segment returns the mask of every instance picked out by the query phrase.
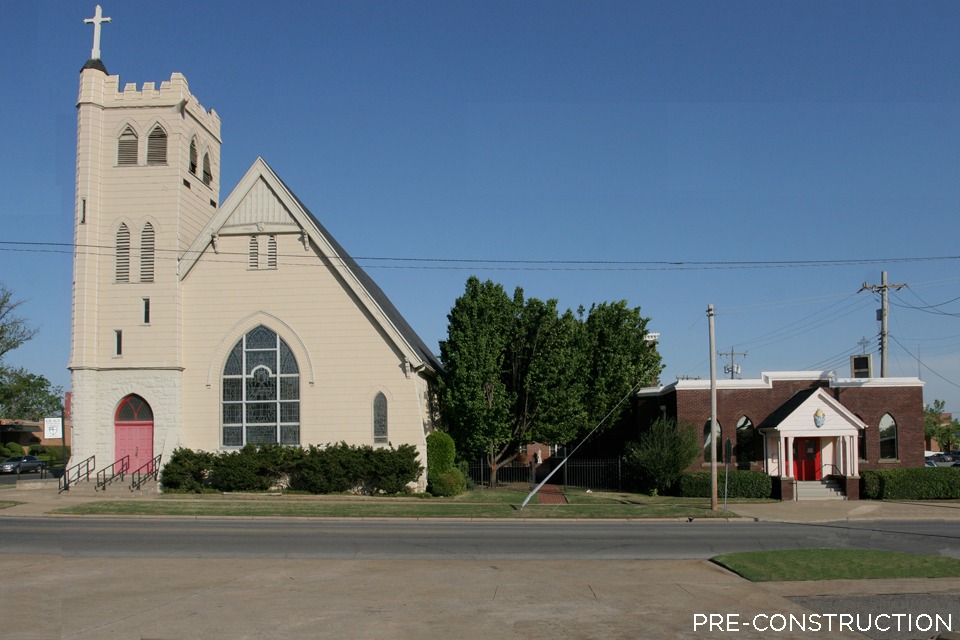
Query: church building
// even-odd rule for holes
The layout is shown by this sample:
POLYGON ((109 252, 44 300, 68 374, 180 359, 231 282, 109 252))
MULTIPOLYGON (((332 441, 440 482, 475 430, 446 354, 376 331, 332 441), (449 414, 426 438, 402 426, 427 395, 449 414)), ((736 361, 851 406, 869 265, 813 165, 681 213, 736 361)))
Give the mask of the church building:
POLYGON ((163 83, 125 84, 108 74, 99 52, 101 23, 109 21, 98 6, 94 19, 94 48, 79 77, 71 369, 74 435, 71 465, 94 456, 97 470, 129 457, 129 471, 165 462, 176 447, 227 452, 248 444, 319 445, 342 442, 380 447, 414 444, 426 466, 425 436, 433 429, 429 390, 440 364, 383 292, 262 158, 257 158, 238 184, 221 200, 220 167, 221 123, 216 111, 204 109, 179 72, 163 83))

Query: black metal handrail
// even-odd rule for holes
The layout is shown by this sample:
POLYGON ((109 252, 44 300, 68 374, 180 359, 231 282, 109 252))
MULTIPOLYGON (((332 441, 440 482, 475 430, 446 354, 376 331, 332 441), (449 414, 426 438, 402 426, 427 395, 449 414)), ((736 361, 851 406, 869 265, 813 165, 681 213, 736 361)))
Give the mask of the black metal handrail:
POLYGON ((59 481, 59 488, 58 493, 69 490, 71 484, 78 482, 82 479, 88 481, 91 474, 95 469, 95 455, 90 457, 65 470, 59 481))
POLYGON ((125 455, 107 467, 97 472, 96 479, 95 490, 106 489, 106 487, 118 478, 122 481, 125 474, 129 473, 130 459, 129 455, 125 455))
POLYGON ((152 459, 141 466, 141 467, 131 473, 132 481, 130 487, 131 492, 138 489, 151 477, 156 481, 159 471, 159 467, 161 456, 159 454, 152 459))

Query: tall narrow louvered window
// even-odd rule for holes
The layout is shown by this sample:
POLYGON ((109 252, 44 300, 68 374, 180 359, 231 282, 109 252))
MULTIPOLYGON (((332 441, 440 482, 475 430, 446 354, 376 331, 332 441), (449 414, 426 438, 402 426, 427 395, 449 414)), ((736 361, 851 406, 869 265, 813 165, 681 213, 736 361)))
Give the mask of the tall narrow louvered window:
POLYGON ((203 173, 202 180, 205 185, 210 186, 212 181, 212 174, 211 165, 210 161, 209 154, 205 153, 203 159, 203 173))
POLYGON ((167 135, 163 128, 158 125, 149 133, 147 144, 147 165, 165 165, 167 162, 167 135))
POLYGON ((129 282, 130 233, 126 224, 121 224, 116 233, 116 241, 115 254, 116 258, 115 269, 115 278, 116 282, 129 282))
POLYGON ((197 175, 198 165, 198 154, 196 142, 196 139, 192 139, 190 144, 189 155, 189 172, 194 175, 197 175))
POLYGON ((128 125, 121 134, 118 140, 118 151, 117 164, 123 166, 135 166, 138 162, 138 138, 135 132, 128 125))
POLYGON ((141 233, 140 277, 140 282, 145 283, 154 283, 155 248, 155 234, 153 226, 148 221, 145 225, 141 233))
POLYGON ((277 240, 276 236, 268 236, 268 244, 267 267, 270 269, 276 269, 278 265, 277 255, 278 251, 277 246, 277 240))
POLYGON ((252 236, 249 241, 248 254, 248 269, 259 269, 259 251, 258 236, 252 236))
POLYGON ((375 397, 373 405, 374 423, 374 443, 388 443, 387 399, 382 392, 375 397))

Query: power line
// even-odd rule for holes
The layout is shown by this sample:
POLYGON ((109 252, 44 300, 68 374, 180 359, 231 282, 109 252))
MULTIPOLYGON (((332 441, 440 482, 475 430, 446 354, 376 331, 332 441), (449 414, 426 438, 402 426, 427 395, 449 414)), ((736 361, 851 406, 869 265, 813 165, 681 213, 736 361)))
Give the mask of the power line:
MULTIPOLYGON (((473 258, 402 257, 391 256, 352 256, 354 261, 409 263, 414 266, 363 264, 370 268, 444 269, 472 269, 481 266, 489 269, 579 271, 598 271, 713 270, 823 267, 890 263, 949 261, 960 261, 960 256, 920 256, 916 257, 778 261, 701 261, 679 260, 645 261, 552 259, 548 260, 473 258), (446 266, 425 266, 441 264, 446 266)), ((33 253, 73 253, 74 245, 66 243, 0 241, 0 251, 15 251, 33 253)), ((105 252, 99 255, 114 255, 114 246, 76 245, 80 249, 91 249, 105 252)), ((218 256, 237 256, 244 263, 248 254, 241 252, 231 252, 219 251, 218 256)), ((156 248, 157 253, 165 252, 178 253, 178 250, 156 248)))

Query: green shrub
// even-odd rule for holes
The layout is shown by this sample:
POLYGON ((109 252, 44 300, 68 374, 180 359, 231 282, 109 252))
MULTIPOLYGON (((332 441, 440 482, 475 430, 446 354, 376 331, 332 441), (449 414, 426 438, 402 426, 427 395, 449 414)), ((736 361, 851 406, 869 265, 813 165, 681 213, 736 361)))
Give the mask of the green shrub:
POLYGON ((960 468, 945 467, 941 468, 905 468, 861 471, 861 497, 869 499, 892 500, 945 500, 960 499, 960 468))
POLYGON ((654 421, 646 430, 641 433, 638 441, 626 443, 624 466, 628 482, 638 489, 665 493, 676 483, 684 469, 694 462, 700 453, 699 432, 693 425, 667 418, 661 418, 654 421))
POLYGON ((318 494, 341 493, 356 489, 361 485, 366 473, 363 451, 343 442, 325 447, 309 446, 290 478, 291 488, 318 494))
POLYGON ((368 463, 368 467, 364 484, 366 490, 370 493, 376 493, 381 492, 390 494, 408 491, 408 485, 418 480, 424 469, 419 463, 417 450, 413 445, 405 444, 395 449, 388 449, 382 448, 372 449, 364 447, 368 463))
POLYGON ((453 469, 456 455, 456 449, 454 440, 448 433, 441 431, 435 431, 426 436, 428 474, 428 478, 431 474, 446 472, 453 469))
POLYGON ((4 447, 10 452, 8 455, 18 456, 20 455, 24 455, 24 451, 23 447, 19 443, 13 442, 8 442, 4 447))
POLYGON ((465 492, 467 488, 467 483, 464 475, 458 468, 451 468, 451 470, 434 473, 428 477, 428 485, 427 490, 432 496, 451 497, 459 495, 465 492))
POLYGON ((164 490, 184 492, 202 493, 208 484, 207 479, 213 464, 214 454, 177 447, 160 472, 160 483, 164 490))
MULTIPOLYGON (((730 472, 727 488, 727 498, 770 498, 772 494, 772 478, 760 471, 736 470, 730 472)), ((683 473, 676 488, 679 495, 683 497, 710 497, 711 484, 709 471, 696 471, 683 473)), ((718 496, 722 498, 724 494, 725 476, 724 471, 720 470, 718 474, 718 496)))
POLYGON ((212 487, 222 492, 245 491, 266 491, 275 485, 279 475, 278 470, 271 464, 274 460, 271 452, 261 455, 257 446, 249 444, 237 451, 222 453, 214 457, 209 476, 209 482, 212 487))

